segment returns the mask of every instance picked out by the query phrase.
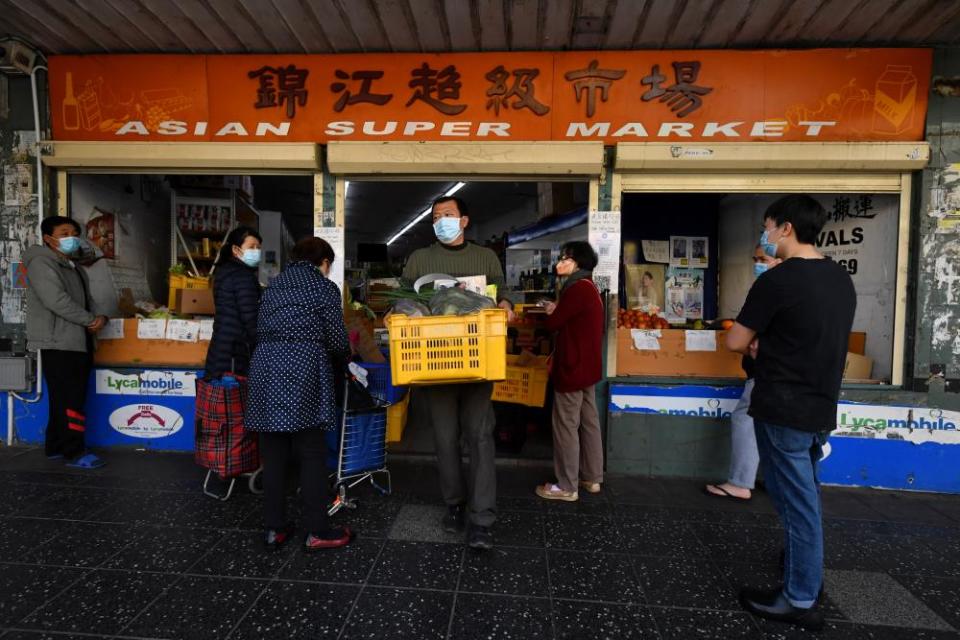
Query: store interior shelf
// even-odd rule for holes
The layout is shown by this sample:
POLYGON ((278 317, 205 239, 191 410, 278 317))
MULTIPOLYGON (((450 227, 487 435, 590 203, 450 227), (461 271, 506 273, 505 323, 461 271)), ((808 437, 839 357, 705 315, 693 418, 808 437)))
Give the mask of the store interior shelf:
POLYGON ((226 235, 227 231, 199 231, 180 228, 180 232, 186 237, 203 238, 214 238, 219 240, 226 235))

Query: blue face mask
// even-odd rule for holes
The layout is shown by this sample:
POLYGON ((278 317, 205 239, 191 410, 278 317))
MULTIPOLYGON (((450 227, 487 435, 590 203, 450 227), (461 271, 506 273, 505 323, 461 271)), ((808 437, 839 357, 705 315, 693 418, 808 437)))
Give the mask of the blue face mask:
POLYGON ((243 263, 249 267, 254 267, 258 266, 261 260, 261 249, 245 249, 241 259, 243 263))
POLYGON ((456 240, 461 235, 462 231, 460 227, 460 217, 443 217, 434 222, 433 226, 437 239, 444 244, 449 244, 456 240))
POLYGON ((762 234, 759 242, 765 254, 772 258, 776 258, 776 252, 777 244, 769 241, 769 233, 766 229, 762 234))
POLYGON ((73 236, 59 238, 59 251, 65 255, 72 255, 78 252, 80 248, 80 238, 73 236))
POLYGON ((769 265, 763 262, 755 262, 753 266, 753 271, 755 279, 764 273, 769 270, 769 265))

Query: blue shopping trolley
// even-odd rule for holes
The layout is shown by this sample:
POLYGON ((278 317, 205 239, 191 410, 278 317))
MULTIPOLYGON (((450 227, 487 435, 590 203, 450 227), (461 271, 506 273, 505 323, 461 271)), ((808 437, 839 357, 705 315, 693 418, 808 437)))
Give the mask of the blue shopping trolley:
POLYGON ((352 372, 348 374, 348 381, 344 390, 340 429, 328 432, 328 466, 336 470, 331 475, 336 495, 328 511, 331 516, 344 507, 356 508, 356 500, 347 497, 347 490, 369 480, 376 490, 385 495, 392 492, 391 476, 386 464, 386 411, 392 402, 395 391, 391 385, 389 365, 361 365, 366 372, 367 392, 371 398, 360 408, 352 408, 351 395, 358 393, 360 381, 352 372), (376 481, 379 475, 385 476, 385 483, 381 484, 376 481))

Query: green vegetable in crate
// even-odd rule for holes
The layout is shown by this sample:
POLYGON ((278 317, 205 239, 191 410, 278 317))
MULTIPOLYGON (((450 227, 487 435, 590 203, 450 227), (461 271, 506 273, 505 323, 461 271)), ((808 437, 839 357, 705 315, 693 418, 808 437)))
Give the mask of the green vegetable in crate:
POLYGON ((430 302, 430 310, 432 315, 466 315, 477 312, 483 309, 490 309, 496 307, 496 303, 490 298, 467 291, 458 287, 452 287, 436 292, 430 302))

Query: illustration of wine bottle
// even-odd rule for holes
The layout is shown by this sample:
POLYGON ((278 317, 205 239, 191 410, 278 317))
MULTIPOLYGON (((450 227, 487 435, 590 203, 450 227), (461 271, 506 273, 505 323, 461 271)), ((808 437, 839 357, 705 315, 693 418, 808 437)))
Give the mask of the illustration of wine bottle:
POLYGON ((78 130, 80 125, 79 106, 74 94, 72 72, 66 72, 66 93, 62 103, 63 125, 65 130, 78 130))

